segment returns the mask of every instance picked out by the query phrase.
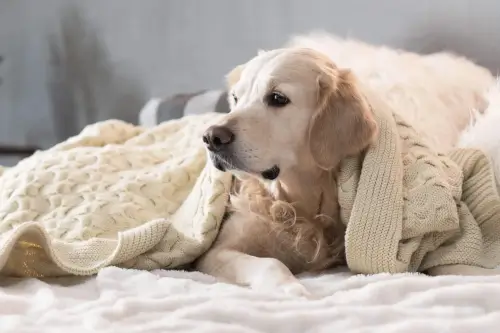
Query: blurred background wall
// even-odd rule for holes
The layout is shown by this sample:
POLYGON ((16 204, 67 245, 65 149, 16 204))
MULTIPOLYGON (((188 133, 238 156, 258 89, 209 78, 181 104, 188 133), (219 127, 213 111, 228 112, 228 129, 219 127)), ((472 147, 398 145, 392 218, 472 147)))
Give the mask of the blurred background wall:
POLYGON ((34 0, 0 0, 0 56, 4 58, 0 65, 0 143, 35 144, 46 147, 77 133, 85 124, 108 118, 117 118, 135 122, 140 108, 148 98, 208 88, 221 88, 225 74, 229 69, 255 55, 257 49, 279 47, 292 35, 318 29, 371 42, 425 53, 443 50, 450 50, 467 56, 496 73, 500 70, 500 1, 496 0, 387 0, 383 1, 359 0, 342 1, 328 0, 34 0))

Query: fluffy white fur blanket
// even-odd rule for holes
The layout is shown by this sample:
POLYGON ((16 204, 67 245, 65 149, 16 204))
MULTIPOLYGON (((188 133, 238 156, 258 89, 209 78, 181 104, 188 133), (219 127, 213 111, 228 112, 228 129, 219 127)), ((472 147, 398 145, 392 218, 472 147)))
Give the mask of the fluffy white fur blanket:
POLYGON ((486 95, 488 100, 488 107, 483 114, 476 113, 472 119, 469 126, 462 132, 458 145, 461 147, 470 147, 479 148, 485 152, 490 158, 494 167, 497 184, 500 184, 500 77, 496 83, 489 90, 486 95))

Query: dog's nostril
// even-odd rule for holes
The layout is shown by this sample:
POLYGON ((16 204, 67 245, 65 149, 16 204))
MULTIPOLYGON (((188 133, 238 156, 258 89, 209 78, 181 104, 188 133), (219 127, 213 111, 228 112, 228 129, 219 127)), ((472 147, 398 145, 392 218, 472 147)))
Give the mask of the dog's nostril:
POLYGON ((209 144, 209 140, 207 135, 203 135, 202 139, 203 143, 208 144, 209 144))

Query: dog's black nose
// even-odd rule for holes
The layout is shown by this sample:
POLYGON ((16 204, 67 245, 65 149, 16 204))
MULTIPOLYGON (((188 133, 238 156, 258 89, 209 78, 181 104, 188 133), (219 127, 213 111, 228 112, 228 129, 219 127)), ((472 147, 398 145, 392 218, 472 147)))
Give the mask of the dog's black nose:
POLYGON ((227 127, 221 126, 210 126, 205 132, 203 136, 203 140, 208 150, 213 151, 219 151, 225 148, 231 144, 234 140, 234 135, 227 127))

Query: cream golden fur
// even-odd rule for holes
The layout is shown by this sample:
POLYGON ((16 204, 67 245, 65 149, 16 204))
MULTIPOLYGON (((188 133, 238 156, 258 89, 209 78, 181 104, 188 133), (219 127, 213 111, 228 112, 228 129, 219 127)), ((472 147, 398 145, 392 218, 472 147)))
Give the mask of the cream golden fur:
MULTIPOLYGON (((307 48, 293 47, 261 53, 246 64, 238 67, 229 74, 231 112, 222 123, 207 130, 204 137, 212 161, 217 168, 233 172, 238 177, 230 205, 231 215, 223 224, 219 237, 213 246, 196 264, 198 269, 227 281, 266 290, 280 290, 288 294, 303 295, 309 294, 293 275, 299 272, 321 270, 344 262, 343 243, 344 230, 339 221, 337 195, 335 191, 335 171, 340 160, 346 156, 361 153, 371 142, 377 133, 377 128, 372 116, 369 98, 372 88, 361 84, 350 70, 338 68, 327 55, 307 48)), ((467 125, 470 115, 470 109, 457 119, 457 125, 447 127, 446 136, 453 135, 454 128, 467 125)), ((471 109, 480 106, 480 95, 470 91, 467 97, 471 109)), ((428 135, 435 139, 444 132, 430 129, 428 135)), ((438 146, 443 149, 452 145, 453 140, 438 146)), ((409 96, 394 99, 396 105, 409 96)), ((417 95, 405 103, 421 99, 417 95)), ((419 96, 424 100, 432 96, 419 96)))

